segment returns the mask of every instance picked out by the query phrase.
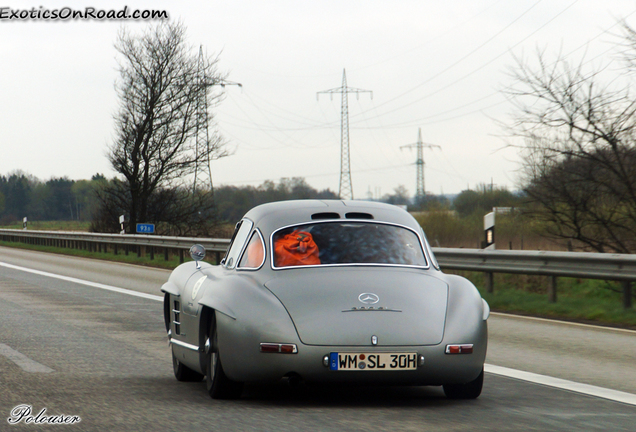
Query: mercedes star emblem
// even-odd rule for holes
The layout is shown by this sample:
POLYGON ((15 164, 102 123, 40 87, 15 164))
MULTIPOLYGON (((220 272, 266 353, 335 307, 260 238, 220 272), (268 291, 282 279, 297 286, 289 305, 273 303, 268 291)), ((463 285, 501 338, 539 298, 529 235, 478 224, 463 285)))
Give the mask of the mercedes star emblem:
POLYGON ((375 304, 379 302, 379 298, 376 294, 370 293, 363 293, 358 296, 359 301, 365 304, 375 304))

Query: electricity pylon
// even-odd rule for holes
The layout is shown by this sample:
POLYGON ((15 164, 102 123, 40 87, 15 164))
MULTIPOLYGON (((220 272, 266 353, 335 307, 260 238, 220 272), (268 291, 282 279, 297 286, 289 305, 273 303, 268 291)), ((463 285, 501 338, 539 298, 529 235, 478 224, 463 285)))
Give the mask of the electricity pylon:
POLYGON ((350 167, 349 134, 348 103, 348 93, 355 93, 359 99, 359 93, 366 92, 370 92, 372 97, 372 91, 348 87, 346 79, 346 72, 343 68, 343 78, 341 87, 323 91, 317 92, 317 100, 320 93, 328 93, 333 100, 333 93, 341 93, 341 159, 339 193, 340 199, 353 199, 353 194, 350 167))
POLYGON ((420 202, 424 198, 426 194, 425 189, 424 168, 425 164, 423 156, 423 148, 442 148, 438 145, 430 144, 422 142, 421 131, 420 127, 418 130, 418 141, 412 144, 401 146, 400 149, 405 148, 411 148, 415 147, 417 151, 416 168, 416 202, 420 202))
POLYGON ((213 86, 220 86, 224 88, 227 85, 236 85, 242 88, 242 84, 219 79, 209 78, 206 74, 206 67, 202 47, 200 46, 197 75, 196 81, 194 85, 207 90, 198 92, 198 97, 196 101, 196 112, 197 120, 195 150, 196 154, 193 187, 193 196, 196 192, 198 188, 213 191, 213 185, 210 160, 213 149, 211 147, 209 132, 208 95, 207 88, 213 86))

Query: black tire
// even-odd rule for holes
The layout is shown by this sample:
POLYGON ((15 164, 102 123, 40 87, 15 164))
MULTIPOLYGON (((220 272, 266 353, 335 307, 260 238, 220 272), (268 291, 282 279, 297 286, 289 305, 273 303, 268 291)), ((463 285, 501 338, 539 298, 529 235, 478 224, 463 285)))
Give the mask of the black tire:
POLYGON ((173 368, 174 374, 177 380, 183 382, 201 382, 205 376, 193 370, 186 366, 177 359, 174 353, 174 349, 173 348, 172 353, 173 368))
POLYGON ((474 380, 464 384, 449 384, 443 385, 443 389, 446 396, 451 399, 475 399, 480 396, 483 386, 484 372, 483 367, 480 375, 474 380))
POLYGON ((170 330, 171 318, 170 293, 165 293, 164 298, 164 321, 167 334, 170 330))
POLYGON ((209 343, 206 343, 205 351, 206 357, 206 388, 211 398, 216 399, 236 399, 241 396, 243 388, 243 383, 230 380, 224 373, 219 354, 217 341, 218 341, 215 322, 215 317, 213 313, 210 328, 208 334, 209 343))

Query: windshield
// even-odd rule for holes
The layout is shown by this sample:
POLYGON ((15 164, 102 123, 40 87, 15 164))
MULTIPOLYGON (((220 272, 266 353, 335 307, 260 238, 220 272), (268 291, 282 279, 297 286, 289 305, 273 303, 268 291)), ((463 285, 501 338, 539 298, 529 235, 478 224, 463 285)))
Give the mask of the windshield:
POLYGON ((352 264, 387 264, 394 265, 427 266, 420 240, 415 232, 400 226, 369 222, 323 222, 296 226, 282 229, 272 235, 272 245, 274 264, 275 268, 294 266, 352 264))

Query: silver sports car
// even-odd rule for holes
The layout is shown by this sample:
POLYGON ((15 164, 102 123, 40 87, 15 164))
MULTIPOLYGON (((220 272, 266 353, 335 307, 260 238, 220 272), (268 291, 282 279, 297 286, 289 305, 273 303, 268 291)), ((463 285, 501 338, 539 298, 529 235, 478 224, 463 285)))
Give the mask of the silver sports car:
POLYGON ((409 213, 392 205, 359 201, 338 201, 300 200, 263 204, 249 211, 237 225, 225 257, 217 267, 200 261, 206 252, 199 244, 192 247, 191 253, 195 261, 179 265, 161 289, 165 293, 164 317, 172 352, 175 377, 181 381, 205 381, 212 398, 235 398, 240 396, 244 382, 276 381, 286 378, 293 382, 353 382, 389 385, 441 385, 449 398, 477 398, 481 393, 487 344, 487 322, 489 307, 472 283, 461 277, 441 272, 421 227, 409 213))

